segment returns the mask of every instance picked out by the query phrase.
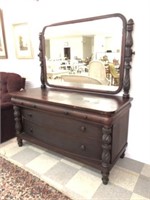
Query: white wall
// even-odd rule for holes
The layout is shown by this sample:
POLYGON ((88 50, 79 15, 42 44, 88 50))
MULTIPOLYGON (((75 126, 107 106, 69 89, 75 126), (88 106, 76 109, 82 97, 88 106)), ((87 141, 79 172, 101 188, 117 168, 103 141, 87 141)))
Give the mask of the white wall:
MULTIPOLYGON (((135 55, 133 58, 131 74, 131 95, 133 99, 130 115, 128 146, 126 156, 146 163, 150 164, 150 129, 149 125, 150 119, 150 91, 149 93, 150 81, 149 49, 150 39, 150 23, 149 0, 125 0, 85 0, 79 1, 61 0, 39 0, 39 3, 35 0, 0 0, 0 6, 3 10, 4 14, 6 37, 9 59, 3 60, 0 61, 0 71, 14 71, 19 73, 24 76, 26 76, 28 80, 33 80, 35 86, 40 86, 40 73, 39 60, 37 55, 39 42, 38 37, 39 32, 41 31, 43 26, 54 22, 78 18, 87 17, 112 13, 122 13, 128 19, 133 18, 135 25, 133 34, 134 42, 133 50, 135 51, 135 55), (18 60, 15 55, 12 31, 12 23, 29 22, 31 26, 32 38, 31 38, 34 50, 34 59, 24 60, 18 60)), ((112 24, 113 29, 115 28, 112 24)))

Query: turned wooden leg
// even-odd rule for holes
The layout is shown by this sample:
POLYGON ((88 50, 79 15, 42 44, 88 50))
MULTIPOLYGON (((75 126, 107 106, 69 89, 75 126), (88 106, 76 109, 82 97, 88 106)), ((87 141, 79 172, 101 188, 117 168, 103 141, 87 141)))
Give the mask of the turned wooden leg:
POLYGON ((17 142, 19 147, 23 146, 23 143, 21 138, 19 137, 17 137, 17 142))
POLYGON ((102 181, 104 185, 107 185, 109 180, 109 172, 102 172, 102 181))
POLYGON ((125 151, 121 154, 120 158, 122 158, 122 160, 125 156, 125 151))

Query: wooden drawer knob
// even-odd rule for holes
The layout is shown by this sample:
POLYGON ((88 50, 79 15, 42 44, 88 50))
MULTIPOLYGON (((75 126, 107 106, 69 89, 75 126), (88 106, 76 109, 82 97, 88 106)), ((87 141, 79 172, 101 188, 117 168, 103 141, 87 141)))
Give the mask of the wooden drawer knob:
POLYGON ((86 146, 82 144, 80 147, 80 148, 82 151, 86 151, 86 146))
POLYGON ((80 129, 82 132, 86 131, 86 127, 85 126, 81 126, 80 129))
POLYGON ((33 131, 32 127, 31 129, 30 127, 30 133, 34 132, 33 131))

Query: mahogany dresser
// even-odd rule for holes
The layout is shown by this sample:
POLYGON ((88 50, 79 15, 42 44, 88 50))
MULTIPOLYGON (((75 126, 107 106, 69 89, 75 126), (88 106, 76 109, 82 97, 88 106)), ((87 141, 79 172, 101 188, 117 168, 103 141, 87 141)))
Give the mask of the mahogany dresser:
MULTIPOLYGON (((125 17, 121 14, 113 14, 63 22, 45 26, 39 36, 40 42, 39 49, 39 53, 41 72, 41 87, 30 89, 24 91, 12 93, 12 101, 14 108, 15 125, 18 144, 22 146, 24 140, 26 140, 64 155, 91 166, 100 170, 102 174, 102 180, 104 184, 108 184, 110 170, 119 158, 123 158, 127 145, 128 134, 129 114, 132 99, 129 94, 130 86, 130 71, 133 52, 131 48, 133 44, 132 36, 133 24, 132 18, 127 22, 125 17), (48 60, 48 57, 55 57, 56 54, 59 55, 63 52, 62 46, 72 44, 72 48, 76 48, 67 54, 70 58, 74 51, 77 55, 81 49, 77 47, 77 40, 73 41, 75 34, 80 33, 81 37, 86 34, 94 39, 89 41, 95 41, 96 46, 89 48, 90 43, 83 49, 85 54, 92 51, 92 49, 99 47, 100 40, 99 39, 104 33, 103 23, 109 27, 110 23, 116 24, 121 21, 118 29, 116 28, 117 36, 122 35, 118 40, 117 45, 120 41, 120 45, 116 53, 120 55, 119 68, 118 85, 101 85, 82 83, 78 82, 72 83, 70 82, 66 83, 61 80, 61 76, 51 80, 47 75, 48 71, 51 70, 51 60, 48 60), (86 32, 87 28, 87 24, 93 28, 86 32), (123 95, 119 97, 119 93, 123 90, 123 95), (64 30, 63 37, 59 34, 63 33, 59 30, 64 30), (62 38, 66 40, 62 44, 62 38), (103 30, 103 34, 99 33, 103 30), (69 33, 74 34, 68 36, 69 33), (75 30, 75 33, 71 32, 75 30), (52 34, 50 35, 52 29, 52 34)), ((73 67, 67 76, 85 76, 80 70, 80 75, 73 67)), ((55 65, 58 60, 53 59, 53 71, 57 71, 58 65, 55 70, 55 65)), ((109 51, 109 59, 116 54, 109 51)), ((95 55, 94 59, 98 58, 99 52, 93 52, 95 55)), ((95 76, 99 73, 98 67, 94 72, 95 76)), ((88 71, 88 63, 86 68, 88 71)), ((78 58, 76 55, 74 58, 78 58)), ((107 33, 108 28, 105 33, 107 33)), ((112 40, 114 39, 112 35, 112 40)))
POLYGON ((127 144, 129 113, 132 98, 125 99, 121 97, 117 96, 85 94, 83 95, 79 93, 71 92, 62 92, 48 88, 45 89, 37 88, 25 91, 13 93, 12 101, 14 106, 14 113, 16 124, 16 133, 19 146, 22 146, 22 140, 24 139, 39 145, 55 151, 101 170, 102 174, 103 183, 107 185, 109 172, 119 157, 123 157, 127 144))

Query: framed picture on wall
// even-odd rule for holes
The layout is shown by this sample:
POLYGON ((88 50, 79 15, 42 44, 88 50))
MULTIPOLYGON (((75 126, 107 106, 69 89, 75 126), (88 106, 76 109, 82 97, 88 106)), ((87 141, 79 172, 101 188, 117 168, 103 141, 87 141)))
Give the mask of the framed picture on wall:
POLYGON ((4 59, 8 58, 7 51, 6 43, 5 36, 4 24, 3 17, 3 13, 1 9, 0 10, 0 59, 4 59))
POLYGON ((27 23, 21 23, 17 24, 13 24, 14 39, 15 45, 16 57, 19 59, 28 59, 33 58, 33 52, 31 42, 30 35, 30 31, 29 24, 27 23))

